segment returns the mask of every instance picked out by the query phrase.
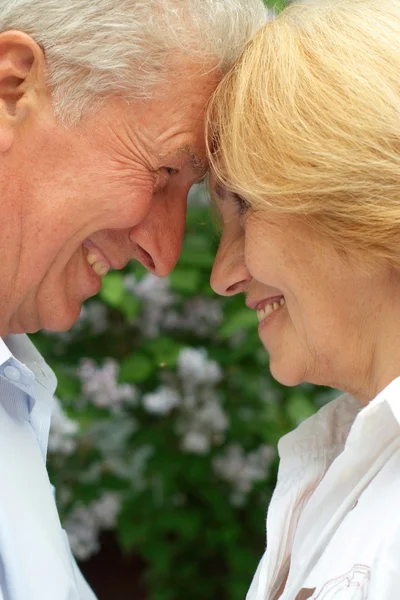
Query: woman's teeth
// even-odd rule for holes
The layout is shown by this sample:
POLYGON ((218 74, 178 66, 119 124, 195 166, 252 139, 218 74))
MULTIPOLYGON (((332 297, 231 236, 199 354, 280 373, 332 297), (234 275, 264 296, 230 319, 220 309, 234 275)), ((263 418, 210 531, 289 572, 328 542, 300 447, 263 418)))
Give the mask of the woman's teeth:
POLYGON ((273 303, 269 303, 265 305, 263 309, 257 309, 257 314, 259 322, 263 321, 266 317, 283 306, 285 305, 285 300, 283 297, 278 301, 274 301, 273 303))
POLYGON ((110 269, 110 265, 109 265, 102 260, 101 259, 99 260, 96 254, 92 253, 88 253, 86 257, 87 261, 98 276, 102 277, 106 275, 110 269))

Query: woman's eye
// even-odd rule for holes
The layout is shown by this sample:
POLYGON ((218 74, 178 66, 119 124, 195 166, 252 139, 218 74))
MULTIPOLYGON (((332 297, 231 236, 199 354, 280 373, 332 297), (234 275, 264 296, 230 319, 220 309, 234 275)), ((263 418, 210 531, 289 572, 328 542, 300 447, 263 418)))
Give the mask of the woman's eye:
POLYGON ((239 195, 235 193, 232 194, 234 200, 236 204, 236 208, 239 215, 241 216, 245 214, 249 207, 249 205, 247 201, 239 195))

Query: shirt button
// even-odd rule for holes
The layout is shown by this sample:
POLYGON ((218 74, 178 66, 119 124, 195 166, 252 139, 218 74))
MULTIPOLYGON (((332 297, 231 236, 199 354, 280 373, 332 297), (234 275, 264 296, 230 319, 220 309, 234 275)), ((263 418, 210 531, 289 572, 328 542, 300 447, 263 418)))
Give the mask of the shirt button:
POLYGON ((12 381, 19 381, 21 377, 20 371, 16 368, 12 366, 6 366, 4 369, 4 375, 9 379, 12 381))

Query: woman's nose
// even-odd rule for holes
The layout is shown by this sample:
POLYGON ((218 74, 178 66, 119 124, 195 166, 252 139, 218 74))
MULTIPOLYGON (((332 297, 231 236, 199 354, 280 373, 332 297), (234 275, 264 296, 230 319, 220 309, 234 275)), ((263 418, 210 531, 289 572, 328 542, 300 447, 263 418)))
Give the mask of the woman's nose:
POLYGON ((231 242, 223 237, 220 244, 213 266, 210 282, 212 289, 218 294, 224 296, 231 296, 245 291, 249 284, 251 277, 244 262, 244 244, 243 240, 236 240, 231 242))

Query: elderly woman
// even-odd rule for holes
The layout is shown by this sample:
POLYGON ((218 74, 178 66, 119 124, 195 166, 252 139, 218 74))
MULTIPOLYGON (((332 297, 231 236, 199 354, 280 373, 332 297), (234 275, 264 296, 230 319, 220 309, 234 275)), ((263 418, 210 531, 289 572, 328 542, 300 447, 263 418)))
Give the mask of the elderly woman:
POLYGON ((83 301, 100 291, 103 276, 111 269, 120 269, 134 258, 158 276, 167 275, 179 257, 185 224, 187 194, 192 184, 204 175, 207 166, 204 133, 204 114, 210 95, 264 19, 265 11, 261 0, 23 0, 0 0, 0 479, 0 600, 91 600, 95 598, 74 563, 58 514, 46 468, 46 455, 56 377, 23 333, 45 328, 60 331, 70 328, 78 318, 83 301))
POLYGON ((247 47, 236 66, 218 88, 210 108, 210 150, 216 182, 216 201, 223 220, 222 236, 212 275, 213 289, 224 296, 244 292, 247 305, 258 313, 260 337, 269 354, 271 374, 288 387, 304 382, 331 386, 346 392, 279 442, 281 462, 276 490, 267 516, 267 548, 247 596, 248 600, 390 600, 400 599, 400 102, 400 2, 393 0, 337 0, 333 1, 292 3, 276 20, 265 25, 247 47))

